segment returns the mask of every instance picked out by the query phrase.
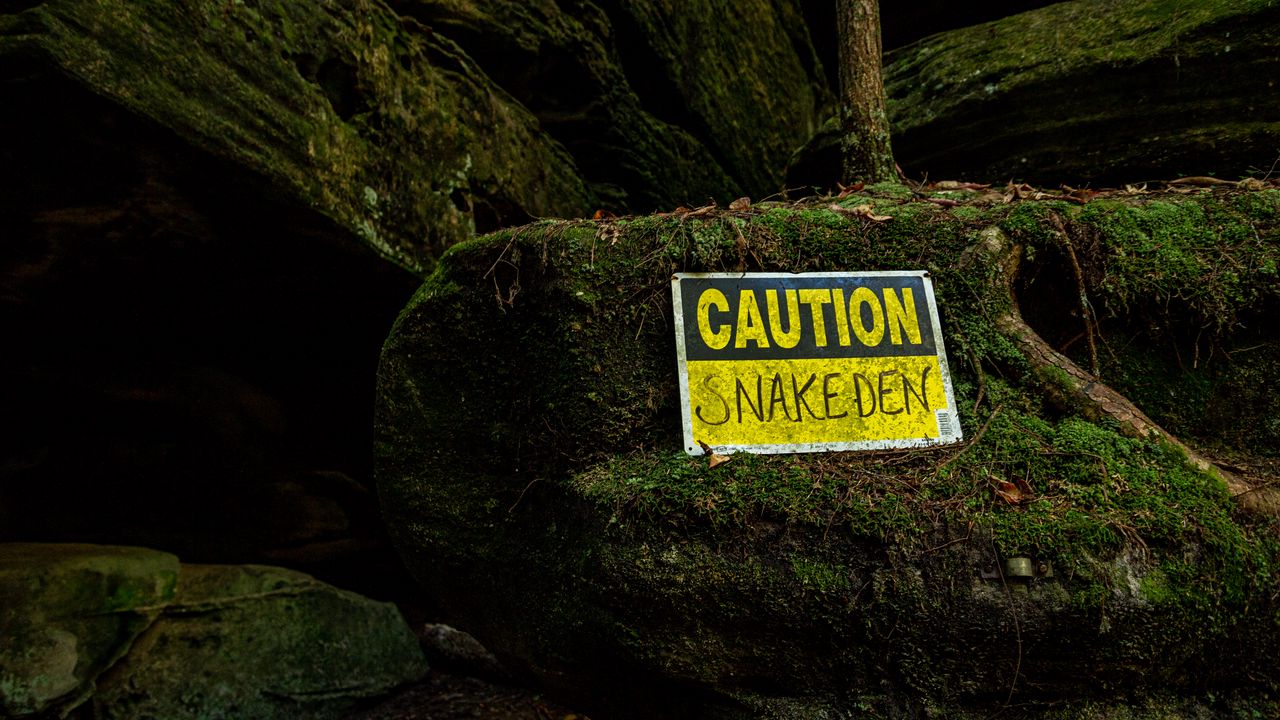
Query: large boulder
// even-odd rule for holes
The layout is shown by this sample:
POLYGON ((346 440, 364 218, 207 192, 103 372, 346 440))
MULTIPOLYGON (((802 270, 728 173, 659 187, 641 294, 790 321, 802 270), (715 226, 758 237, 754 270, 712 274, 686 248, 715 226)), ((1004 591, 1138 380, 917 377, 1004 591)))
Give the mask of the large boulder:
POLYGON ((296 572, 271 567, 183 565, 177 595, 151 627, 137 639, 128 655, 103 678, 93 700, 95 716, 103 720, 145 717, 184 718, 229 717, 249 719, 342 718, 355 704, 421 678, 428 670, 416 638, 395 607, 337 589, 296 572))
MULTIPOLYGON (((443 248, 469 236, 477 206, 486 206, 500 222, 544 215, 572 215, 587 210, 590 200, 564 151, 540 132, 537 121, 473 65, 455 44, 369 0, 343 6, 177 3, 51 1, 19 4, 20 12, 0 15, 0 70, 10 82, 7 103, 37 121, 45 117, 40 100, 72 94, 65 82, 160 125, 190 145, 267 179, 274 189, 332 218, 383 256, 412 269, 428 267, 443 248)), ((22 195, 36 196, 37 184, 22 195)))
MULTIPOLYGON (((1266 175, 1280 151, 1280 102, 1274 80, 1280 73, 1280 8, 1267 0, 1197 3, 1193 6, 1137 0, 1104 3, 1075 0, 936 35, 886 53, 884 70, 895 157, 908 175, 1002 183, 1011 180, 1051 184, 1111 186, 1187 176, 1213 175, 1234 180, 1246 175, 1266 175)), ((840 176, 839 135, 835 122, 829 122, 792 159, 787 182, 793 186, 830 188, 840 176)))
POLYGON ((423 270, 443 247, 467 237, 482 200, 527 214, 582 211, 586 197, 564 154, 538 136, 537 122, 478 72, 470 72, 455 45, 429 36, 375 3, 346 7, 67 2, 6 4, 0 11, 0 165, 0 223, 9 239, 0 255, 0 323, 8 349, 0 360, 3 425, 17 429, 0 440, 0 539, 129 543, 162 548, 202 562, 289 562, 329 574, 376 562, 383 576, 395 576, 368 483, 372 375, 381 338, 423 270))
POLYGON ((895 152, 905 169, 939 178, 1109 184, 1215 173, 1233 180, 1250 173, 1266 173, 1280 150, 1280 96, 1274 84, 1280 73, 1280 8, 1268 0, 1195 3, 1195 7, 1135 0, 1100 5, 1082 1, 1061 3, 990 23, 945 33, 887 55, 885 76, 895 152))
MULTIPOLYGON (((600 0, 611 20, 623 70, 646 110, 692 133, 746 193, 758 198, 782 191, 782 171, 791 153, 815 129, 829 100, 822 64, 818 61, 797 3, 750 0, 725 5, 717 2, 672 2, 668 0, 600 0)), ((700 201, 704 197, 687 197, 688 201, 700 201)), ((724 202, 734 199, 711 196, 724 202)))
POLYGON ((0 543, 0 716, 11 718, 93 717, 98 718, 261 718, 340 717, 360 702, 421 678, 428 668, 417 640, 396 607, 335 588, 298 572, 263 566, 180 565, 175 555, 142 548, 70 544, 0 543))
POLYGON ((563 145, 602 205, 616 211, 643 212, 704 204, 708 197, 725 203, 743 194, 767 195, 780 191, 786 158, 813 130, 826 97, 823 76, 800 16, 793 3, 749 0, 727 7, 714 3, 672 3, 659 0, 609 0, 575 3, 499 1, 477 3, 454 0, 395 0, 391 6, 458 43, 483 70, 537 117, 543 130, 563 145))
POLYGON ((140 548, 16 543, 0 545, 0 656, 0 715, 6 718, 57 716, 81 703, 93 693, 99 676, 130 650, 132 644, 173 598, 178 574, 178 559, 170 554, 140 548))
POLYGON ((1017 307, 999 284, 1010 255, 985 249, 1005 237, 1024 258, 1015 283, 1030 323, 1078 363, 1088 364, 1079 303, 1082 289, 1096 316, 1103 374, 1116 386, 1187 397, 1234 416, 1234 424, 1183 422, 1196 447, 1216 447, 1257 484, 1276 476, 1275 397, 1236 402, 1252 381, 1280 369, 1280 337, 1261 319, 1274 309, 1280 191, 1229 191, 1099 197, 1086 205, 946 191, 921 202, 903 187, 879 186, 836 207, 764 205, 603 222, 545 222, 493 235, 449 252, 400 317, 385 346, 379 378, 375 473, 389 527, 411 569, 450 623, 475 635, 509 668, 588 709, 620 717, 984 716, 1014 702, 1028 715, 1097 717, 1134 707, 1135 717, 1197 717, 1213 712, 1273 713, 1280 709, 1279 542, 1273 511, 1245 511, 1216 474, 1191 465, 1183 450, 1153 438, 1126 436, 1117 420, 1057 401, 1073 380, 1063 370, 1032 365, 1019 334, 996 322, 1017 307), (726 463, 683 454, 669 290, 672 271, 928 269, 936 285, 966 444, 913 451, 782 456, 735 455, 726 463), (1190 361, 1177 343, 1207 326, 1217 348, 1214 365, 1190 361))

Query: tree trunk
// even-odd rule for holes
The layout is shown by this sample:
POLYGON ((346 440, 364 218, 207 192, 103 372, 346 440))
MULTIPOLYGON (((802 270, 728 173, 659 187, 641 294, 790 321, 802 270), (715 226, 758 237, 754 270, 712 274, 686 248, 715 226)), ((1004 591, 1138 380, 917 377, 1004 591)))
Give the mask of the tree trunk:
POLYGON ((897 175, 891 148, 882 71, 882 52, 878 0, 837 0, 837 26, 839 38, 839 75, 841 90, 840 118, 841 122, 844 183, 894 181, 897 175))

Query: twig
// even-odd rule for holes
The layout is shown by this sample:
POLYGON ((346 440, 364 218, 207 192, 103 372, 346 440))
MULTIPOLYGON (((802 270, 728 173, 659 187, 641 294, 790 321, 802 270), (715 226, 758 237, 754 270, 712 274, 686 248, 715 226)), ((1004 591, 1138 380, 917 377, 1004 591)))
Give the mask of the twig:
POLYGON ((1015 667, 1008 694, 1004 704, 1006 708, 1010 705, 1020 673, 1020 669, 1023 656, 1023 644, 1020 626, 1020 622, 1012 592, 1008 584, 999 559, 999 554, 995 545, 994 538, 991 543, 993 553, 996 559, 996 566, 1002 584, 1009 600, 1010 613, 1013 619, 1017 646, 1017 656, 1015 667))
POLYGON ((1187 185, 1200 187, 1221 186, 1229 185, 1234 186, 1238 184, 1236 182, 1207 176, 1194 176, 1179 178, 1168 182, 1168 186, 1174 186, 1187 185))
POLYGON ((982 369, 980 359, 970 345, 962 338, 960 338, 973 367, 978 381, 978 389, 974 403, 973 412, 976 414, 978 408, 986 393, 987 388, 985 378, 985 374, 982 369))
POLYGON ((539 478, 535 478, 528 483, 528 484, 520 494, 516 500, 508 510, 508 513, 512 513, 522 500, 525 495, 532 486, 539 481, 539 478))
POLYGON ((963 538, 957 538, 932 548, 923 551, 922 555, 928 555, 954 545, 969 541, 971 539, 974 522, 969 521, 966 534, 963 538))
POLYGON ((992 411, 990 415, 979 429, 977 433, 949 458, 938 466, 938 472, 946 468, 968 449, 980 441, 995 416, 999 413, 1002 408, 1002 404, 998 404, 992 411))
POLYGON ((1095 323, 1088 299, 1083 274, 1072 243, 1060 216, 1055 213, 1050 215, 1050 219, 1057 231, 1057 236, 1060 243, 1067 252, 1076 282, 1079 295, 1080 306, 1090 358, 1090 370, 1095 378, 1100 378, 1100 373, 1094 329, 1095 323))

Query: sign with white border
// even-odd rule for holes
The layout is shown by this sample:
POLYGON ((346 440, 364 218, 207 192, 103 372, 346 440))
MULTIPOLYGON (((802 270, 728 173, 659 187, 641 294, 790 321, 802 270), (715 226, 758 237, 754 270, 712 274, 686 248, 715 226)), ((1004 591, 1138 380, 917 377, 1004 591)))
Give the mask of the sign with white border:
POLYGON ((962 438, 932 284, 927 271, 806 273, 677 273, 671 278, 685 449, 690 454, 704 454, 703 443, 717 452, 791 453, 923 447, 956 442, 962 438))

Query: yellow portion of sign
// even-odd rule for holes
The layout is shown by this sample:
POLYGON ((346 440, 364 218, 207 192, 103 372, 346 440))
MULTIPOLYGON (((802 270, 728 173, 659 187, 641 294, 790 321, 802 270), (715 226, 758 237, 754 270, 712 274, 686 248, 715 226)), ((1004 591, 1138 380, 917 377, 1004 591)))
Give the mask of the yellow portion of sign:
POLYGON ((939 438, 935 410, 947 409, 947 399, 937 356, 913 356, 909 357, 688 361, 689 402, 694 440, 713 446, 808 444, 939 438))

